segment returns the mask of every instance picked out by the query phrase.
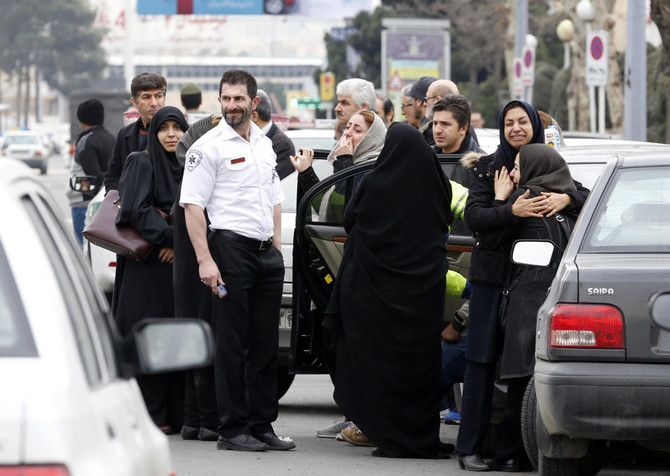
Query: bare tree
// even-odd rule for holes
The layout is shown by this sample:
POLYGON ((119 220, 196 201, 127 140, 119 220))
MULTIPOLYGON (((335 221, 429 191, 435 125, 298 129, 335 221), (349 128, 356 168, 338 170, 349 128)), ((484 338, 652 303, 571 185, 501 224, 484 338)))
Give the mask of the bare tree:
MULTIPOLYGON (((665 0, 651 0, 651 18, 657 26, 660 32, 661 36, 663 50, 662 61, 664 65, 663 72, 666 82, 670 77, 670 3, 665 0)), ((667 143, 670 143, 670 98, 666 97, 666 108, 665 112, 666 124, 666 133, 665 138, 667 143)))

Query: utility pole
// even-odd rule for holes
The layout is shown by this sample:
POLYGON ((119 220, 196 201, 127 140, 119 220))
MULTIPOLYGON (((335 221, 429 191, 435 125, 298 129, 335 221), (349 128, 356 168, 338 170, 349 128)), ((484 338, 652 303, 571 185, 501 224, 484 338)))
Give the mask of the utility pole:
POLYGON ((647 137, 647 108, 646 104, 647 96, 647 54, 645 33, 646 29, 646 0, 628 0, 627 7, 626 40, 625 68, 624 73, 624 139, 646 141, 647 137))

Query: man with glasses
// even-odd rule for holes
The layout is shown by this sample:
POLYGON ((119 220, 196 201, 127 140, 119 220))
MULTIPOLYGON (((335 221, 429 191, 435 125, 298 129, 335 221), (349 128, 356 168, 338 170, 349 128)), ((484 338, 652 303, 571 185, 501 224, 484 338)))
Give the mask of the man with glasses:
POLYGON ((413 109, 413 100, 410 95, 410 91, 412 87, 412 83, 403 87, 402 92, 402 98, 401 109, 402 115, 406 118, 405 122, 414 127, 418 129, 420 125, 419 120, 415 117, 413 109))
POLYGON ((432 140, 432 131, 430 137, 424 133, 430 126, 430 121, 426 116, 426 110, 427 106, 426 101, 428 87, 438 79, 431 76, 424 76, 414 83, 410 91, 413 103, 413 111, 414 115, 419 122, 419 130, 432 147, 435 144, 432 140))

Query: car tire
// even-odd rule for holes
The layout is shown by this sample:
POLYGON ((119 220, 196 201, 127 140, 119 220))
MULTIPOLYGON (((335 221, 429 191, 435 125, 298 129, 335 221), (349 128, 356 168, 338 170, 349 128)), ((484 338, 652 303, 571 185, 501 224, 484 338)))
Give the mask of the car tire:
POLYGON ((534 383, 534 377, 531 377, 525 392, 522 405, 521 422, 522 437, 525 450, 529 461, 534 470, 538 470, 538 453, 539 455, 537 436, 537 401, 534 383))
POLYGON ((277 15, 283 13, 285 7, 284 0, 264 0, 264 11, 268 14, 277 15))
POLYGON ((287 392, 292 384, 296 374, 290 374, 287 365, 277 365, 277 376, 278 384, 277 388, 278 394, 278 399, 281 399, 287 392))

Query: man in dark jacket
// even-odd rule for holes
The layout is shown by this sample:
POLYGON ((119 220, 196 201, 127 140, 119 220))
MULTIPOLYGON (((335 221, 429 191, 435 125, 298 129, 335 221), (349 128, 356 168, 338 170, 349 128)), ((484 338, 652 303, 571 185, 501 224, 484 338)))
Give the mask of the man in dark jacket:
POLYGON ((89 180, 80 181, 79 186, 80 190, 74 191, 68 184, 66 191, 72 211, 73 225, 76 237, 83 244, 82 230, 83 232, 86 208, 91 200, 96 194, 107 169, 109 158, 114 148, 115 138, 103 125, 104 121, 104 107, 101 101, 97 99, 91 99, 83 102, 78 106, 77 117, 82 131, 76 140, 74 156, 70 171, 70 177, 95 177, 98 186, 91 190, 89 180))
POLYGON ((131 101, 140 114, 140 118, 135 122, 121 129, 118 133, 113 153, 109 161, 109 166, 105 178, 105 186, 107 190, 118 189, 118 184, 126 159, 131 152, 140 151, 146 148, 149 125, 154 114, 165 105, 165 100, 167 87, 165 78, 155 73, 144 72, 134 77, 131 83, 131 101))
POLYGON ((278 127, 275 122, 271 120, 271 114, 272 108, 270 99, 267 94, 263 90, 259 89, 256 95, 261 99, 252 114, 251 119, 272 142, 272 147, 276 155, 276 171, 280 178, 280 180, 291 174, 295 170, 288 157, 295 154, 295 148, 293 142, 278 127))

